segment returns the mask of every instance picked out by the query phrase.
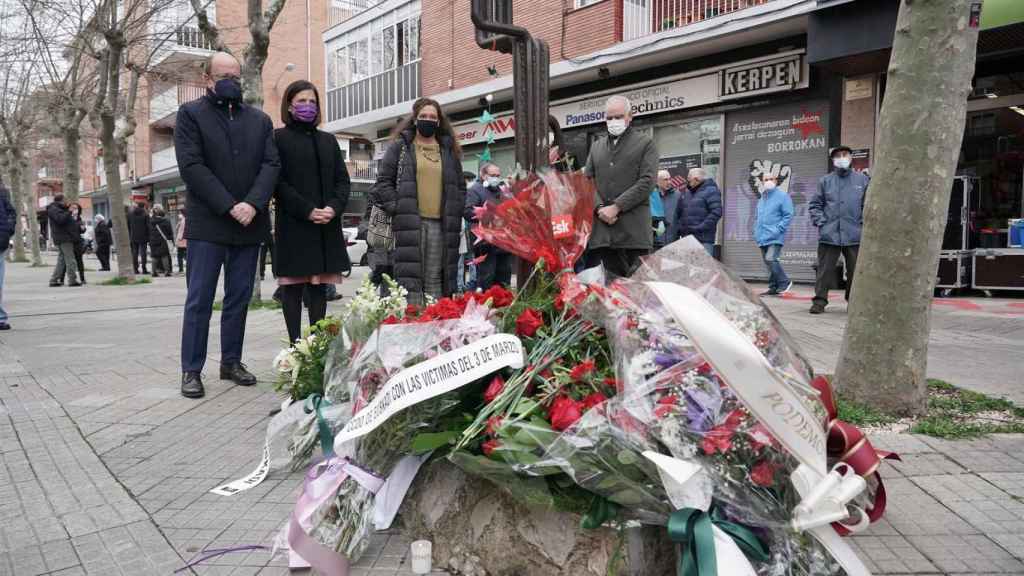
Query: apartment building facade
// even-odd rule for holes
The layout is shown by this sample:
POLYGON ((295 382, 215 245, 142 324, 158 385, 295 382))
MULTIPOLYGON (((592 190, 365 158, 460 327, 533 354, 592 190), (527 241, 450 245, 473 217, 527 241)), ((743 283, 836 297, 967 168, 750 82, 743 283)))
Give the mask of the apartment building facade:
MULTIPOLYGON (((820 177, 829 171, 828 150, 842 142, 856 149, 855 167, 870 171, 897 3, 883 0, 513 0, 512 22, 548 42, 551 56, 551 112, 560 123, 569 152, 582 164, 594 139, 603 136, 603 103, 610 94, 626 94, 633 103, 636 129, 649 133, 659 147, 660 163, 679 184, 689 168, 703 166, 723 189, 724 211, 716 244, 725 263, 748 279, 766 275, 752 233, 761 171, 779 171, 782 187, 794 200, 796 211, 782 258, 795 280, 812 281, 818 236, 806 209, 820 177)), ((325 127, 345 138, 367 158, 380 158, 395 126, 421 94, 438 100, 452 119, 464 150, 463 167, 474 172, 484 147, 506 173, 514 169, 511 56, 481 49, 475 43, 469 0, 388 0, 366 7, 324 32, 329 100, 325 127), (398 40, 388 28, 398 16, 417 19, 419 51, 409 50, 411 40, 398 40), (406 60, 390 55, 401 44, 408 52, 406 60), (495 119, 484 125, 476 121, 486 109, 495 119)), ((1013 9, 1013 0, 986 0, 986 15, 1013 9)), ((978 59, 987 58, 985 39, 997 33, 984 29, 978 59)), ((1006 40, 991 50, 1007 49, 1006 40)))

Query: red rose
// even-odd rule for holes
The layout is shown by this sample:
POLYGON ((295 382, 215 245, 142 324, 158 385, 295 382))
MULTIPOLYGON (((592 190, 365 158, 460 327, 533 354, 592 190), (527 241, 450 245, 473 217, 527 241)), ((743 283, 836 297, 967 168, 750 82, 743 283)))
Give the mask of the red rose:
POLYGON ((697 370, 699 374, 704 375, 710 374, 712 370, 711 365, 707 362, 705 362, 699 366, 697 370))
POLYGON ((493 452, 497 449, 501 447, 501 441, 494 439, 492 439, 487 441, 482 444, 482 449, 483 453, 487 456, 491 456, 493 452))
POLYGON ((516 320, 516 331, 517 335, 531 337, 535 335, 537 331, 544 323, 540 312, 533 308, 526 308, 519 316, 516 320))
POLYGON ((707 432, 702 443, 702 448, 706 455, 712 455, 717 452, 726 453, 731 447, 731 440, 734 433, 734 430, 724 426, 718 426, 707 432))
POLYGON ((559 396, 550 407, 548 415, 553 429, 558 431, 562 431, 568 428, 578 421, 582 415, 581 404, 567 396, 559 396))
POLYGON ((623 393, 623 385, 621 381, 613 377, 606 377, 604 380, 604 384, 610 388, 614 389, 618 393, 623 393))
POLYGON ((582 400, 582 407, 584 412, 592 408, 601 404, 607 400, 607 397, 603 394, 599 392, 595 392, 590 394, 582 400))
POLYGON ((762 461, 753 467, 750 473, 750 477, 753 483, 756 485, 764 487, 771 487, 774 483, 774 479, 775 467, 768 461, 762 461))
POLYGON ((668 415, 672 414, 675 410, 675 407, 678 401, 678 397, 675 395, 668 395, 659 399, 657 403, 658 405, 654 411, 655 416, 659 418, 663 418, 668 415))
POLYGON ((581 381, 588 375, 593 372, 595 368, 595 364, 593 359, 588 359, 576 365, 570 372, 570 378, 574 381, 581 381))
POLYGON ((483 293, 485 297, 484 301, 491 299, 493 308, 501 308, 509 306, 514 299, 514 294, 502 286, 497 284, 496 284, 483 293))
POLYGON ((500 375, 496 375, 489 384, 484 393, 484 397, 485 403, 490 403, 504 390, 505 382, 500 375))
POLYGON ((501 427, 503 423, 503 418, 500 416, 493 416, 487 420, 486 433, 492 436, 496 436, 501 427))
POLYGON ((408 304, 405 311, 405 316, 410 317, 416 316, 420 309, 414 304, 408 304))
POLYGON ((396 316, 392 315, 385 318, 382 322, 382 324, 385 325, 399 324, 401 322, 400 321, 396 316))
POLYGON ((777 444, 777 442, 768 430, 763 424, 757 423, 748 433, 748 435, 751 445, 755 450, 759 451, 767 447, 777 444))

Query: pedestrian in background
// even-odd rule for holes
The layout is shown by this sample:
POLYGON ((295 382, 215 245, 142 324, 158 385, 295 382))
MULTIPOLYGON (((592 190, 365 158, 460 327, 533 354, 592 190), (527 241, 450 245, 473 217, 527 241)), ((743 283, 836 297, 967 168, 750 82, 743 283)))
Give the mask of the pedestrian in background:
POLYGON ((422 306, 426 295, 438 298, 452 294, 457 288, 457 280, 460 237, 462 233, 466 187, 461 164, 461 150, 450 124, 437 101, 421 97, 414 103, 412 113, 396 130, 396 135, 381 161, 376 183, 371 192, 371 201, 392 216, 392 231, 395 241, 393 262, 396 281, 409 292, 409 302, 422 306))
POLYGON ((205 394, 201 374, 206 360, 210 318, 221 269, 224 273, 224 297, 221 318, 221 353, 220 378, 244 386, 256 385, 258 379, 241 363, 248 305, 252 295, 260 244, 270 236, 268 206, 280 168, 271 119, 263 112, 242 102, 241 73, 239 62, 230 54, 219 51, 211 56, 204 68, 207 91, 205 96, 181 106, 176 117, 174 135, 177 163, 187 191, 185 237, 188 242, 187 263, 188 283, 182 330, 182 395, 193 399, 205 394))
POLYGON ((97 214, 95 218, 94 231, 96 255, 100 263, 100 271, 110 271, 110 255, 113 238, 112 239, 111 225, 102 214, 97 214))
POLYGON ((666 170, 659 170, 657 174, 657 181, 656 188, 651 192, 652 224, 654 231, 654 250, 660 249, 676 238, 676 212, 679 196, 678 192, 671 182, 671 174, 666 170), (655 205, 660 207, 660 219, 655 214, 655 205))
POLYGON ((585 168, 585 174, 595 181, 598 193, 595 219, 585 258, 587 269, 601 264, 609 276, 628 277, 639 265, 640 257, 650 252, 653 245, 651 229, 650 193, 655 184, 658 156, 656 148, 650 137, 632 128, 632 105, 624 96, 612 96, 605 104, 607 135, 593 143, 585 168))
POLYGON ((6 258, 15 230, 15 226, 17 219, 17 213, 10 199, 9 191, 0 180, 0 331, 10 330, 11 327, 8 322, 9 316, 2 306, 3 294, 3 288, 5 277, 6 258))
POLYGON ((321 119, 319 91, 307 80, 297 80, 287 87, 282 100, 281 117, 285 126, 276 130, 274 135, 280 157, 281 169, 274 196, 276 249, 273 259, 273 266, 281 291, 282 308, 290 343, 301 337, 301 319, 304 291, 308 301, 307 306, 310 326, 326 316, 326 286, 342 283, 341 273, 351 267, 340 222, 350 194, 350 177, 334 135, 317 129, 321 119))
POLYGON ((175 233, 175 244, 179 275, 185 273, 185 263, 187 252, 187 241, 185 237, 186 217, 184 208, 178 211, 178 218, 175 233))
POLYGON ((51 239, 58 249, 58 260, 51 276, 49 286, 55 287, 64 285, 65 274, 67 277, 67 286, 72 287, 82 286, 77 278, 78 274, 74 244, 80 233, 77 221, 73 217, 65 200, 63 193, 56 193, 46 211, 48 219, 51 239))
POLYGON ((166 213, 162 205, 156 203, 152 209, 152 214, 150 220, 149 245, 153 263, 153 275, 158 276, 163 275, 167 277, 172 276, 173 268, 171 261, 171 245, 174 234, 171 223, 166 217, 166 213))
MULTIPOLYGON (((484 291, 496 284, 508 287, 511 283, 513 255, 498 247, 483 241, 478 242, 475 236, 470 231, 466 241, 473 252, 477 275, 476 287, 484 291)), ((489 203, 496 205, 501 202, 505 184, 501 177, 501 168, 491 162, 484 162, 480 169, 480 178, 468 189, 465 205, 465 219, 469 225, 476 224, 475 209, 489 203)))
POLYGON ((145 202, 138 202, 130 211, 127 219, 133 264, 134 273, 139 274, 141 269, 141 274, 149 274, 147 267, 147 250, 150 240, 150 218, 145 208, 145 202))
POLYGON ((817 191, 809 202, 808 211, 811 220, 819 230, 818 255, 814 298, 809 313, 814 314, 823 314, 828 303, 828 292, 836 272, 836 267, 840 254, 844 259, 848 278, 844 297, 849 301, 859 249, 863 219, 863 210, 869 179, 865 174, 851 170, 852 152, 848 146, 841 145, 830 151, 830 158, 835 170, 819 179, 817 191))
POLYGON ((77 226, 77 232, 74 243, 74 250, 76 266, 81 284, 86 284, 84 263, 85 243, 84 234, 87 229, 85 224, 82 219, 82 208, 80 204, 76 203, 72 203, 69 208, 77 226))
POLYGON ((768 290, 760 296, 774 296, 788 292, 792 286, 792 282, 785 272, 780 262, 781 254, 786 234, 794 213, 793 201, 785 191, 777 188, 778 176, 769 172, 762 175, 762 190, 757 206, 754 234, 754 238, 760 248, 764 262, 769 272, 768 290))
POLYGON ((721 193, 714 179, 709 178, 704 168, 691 168, 688 173, 686 187, 681 193, 677 204, 676 217, 677 239, 692 235, 702 244, 709 255, 714 256, 714 247, 718 223, 722 215, 721 193))

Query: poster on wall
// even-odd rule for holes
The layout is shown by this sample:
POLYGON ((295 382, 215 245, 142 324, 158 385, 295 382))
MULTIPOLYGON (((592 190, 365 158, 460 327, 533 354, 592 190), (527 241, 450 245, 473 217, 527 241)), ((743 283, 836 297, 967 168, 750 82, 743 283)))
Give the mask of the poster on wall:
POLYGON ((793 280, 809 281, 814 279, 813 265, 816 261, 818 234, 808 215, 808 203, 816 190, 818 180, 826 173, 828 162, 828 101, 808 101, 734 112, 726 116, 726 143, 724 229, 724 258, 727 265, 746 278, 767 279, 767 273, 753 235, 757 202, 762 188, 761 177, 766 171, 778 176, 778 187, 792 198, 795 213, 787 233, 781 261, 793 280))
POLYGON ((686 155, 660 158, 658 166, 658 170, 667 170, 670 175, 670 181, 673 187, 680 189, 686 184, 686 177, 690 169, 702 166, 702 156, 699 154, 686 155))

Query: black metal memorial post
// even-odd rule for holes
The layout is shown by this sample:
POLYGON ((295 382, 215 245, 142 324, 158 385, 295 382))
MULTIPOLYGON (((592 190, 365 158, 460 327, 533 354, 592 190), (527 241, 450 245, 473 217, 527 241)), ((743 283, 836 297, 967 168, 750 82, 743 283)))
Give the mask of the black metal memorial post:
MULTIPOLYGON (((534 37, 526 29, 512 24, 512 0, 471 0, 471 18, 476 30, 476 41, 481 48, 513 54, 513 101, 515 125, 515 158, 520 169, 531 172, 548 165, 549 95, 549 47, 545 41, 534 37)), ((531 270, 528 263, 520 261, 517 276, 520 286, 527 279, 531 270)), ((555 135, 561 136, 555 121, 555 135)))

